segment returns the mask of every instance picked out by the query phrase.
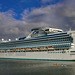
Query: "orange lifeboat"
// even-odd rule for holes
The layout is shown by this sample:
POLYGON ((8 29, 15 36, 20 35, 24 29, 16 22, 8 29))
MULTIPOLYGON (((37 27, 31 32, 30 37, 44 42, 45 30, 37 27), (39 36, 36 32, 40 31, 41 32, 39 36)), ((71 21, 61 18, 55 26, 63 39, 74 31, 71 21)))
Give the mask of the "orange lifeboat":
POLYGON ((38 50, 38 48, 32 48, 32 50, 38 50))
POLYGON ((53 47, 49 46, 48 49, 53 49, 53 47))
POLYGON ((40 47, 40 49, 45 50, 47 48, 45 47, 40 47))
POLYGON ((16 49, 13 49, 13 51, 16 51, 16 49))
POLYGON ((21 48, 21 50, 26 50, 23 48, 21 48))
POLYGON ((0 51, 4 51, 5 50, 0 50, 0 51))
POLYGON ((31 50, 31 48, 26 48, 26 50, 31 50))
POLYGON ((21 49, 16 49, 19 50, 21 49))

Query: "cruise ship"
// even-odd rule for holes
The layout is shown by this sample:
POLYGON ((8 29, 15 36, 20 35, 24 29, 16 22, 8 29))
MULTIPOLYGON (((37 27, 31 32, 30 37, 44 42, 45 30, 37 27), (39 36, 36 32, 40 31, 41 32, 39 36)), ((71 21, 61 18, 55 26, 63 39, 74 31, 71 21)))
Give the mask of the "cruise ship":
POLYGON ((36 28, 32 29, 30 34, 26 37, 19 38, 14 40, 8 39, 10 40, 6 41, 3 38, 2 41, 0 43, 0 59, 11 59, 26 60, 38 60, 53 61, 71 61, 75 60, 75 31, 70 30, 66 32, 61 29, 54 28, 48 27, 38 27, 40 28, 36 28))

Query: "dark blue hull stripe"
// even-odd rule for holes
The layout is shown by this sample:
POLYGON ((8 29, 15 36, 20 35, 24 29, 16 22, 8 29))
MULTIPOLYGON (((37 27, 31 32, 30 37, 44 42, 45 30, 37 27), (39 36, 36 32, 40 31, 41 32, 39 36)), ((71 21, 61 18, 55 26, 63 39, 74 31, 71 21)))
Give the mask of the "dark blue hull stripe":
POLYGON ((1 59, 8 59, 19 60, 36 60, 47 61, 75 61, 75 60, 68 60, 56 59, 32 59, 20 58, 0 58, 1 59))

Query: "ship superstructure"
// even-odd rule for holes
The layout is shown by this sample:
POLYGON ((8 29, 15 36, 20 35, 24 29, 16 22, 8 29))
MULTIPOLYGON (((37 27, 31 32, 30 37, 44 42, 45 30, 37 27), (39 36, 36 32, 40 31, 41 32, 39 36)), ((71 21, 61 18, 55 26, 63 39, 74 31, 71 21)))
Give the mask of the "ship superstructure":
POLYGON ((63 30, 54 28, 46 27, 39 27, 41 28, 36 28, 32 29, 30 34, 26 37, 23 37, 13 41, 9 40, 10 41, 1 42, 0 45, 0 58, 8 58, 12 59, 10 58, 15 59, 13 58, 18 59, 25 59, 32 60, 30 59, 35 60, 75 60, 75 52, 74 48, 75 50, 75 44, 74 46, 75 42, 75 31, 71 31, 65 32, 63 30))

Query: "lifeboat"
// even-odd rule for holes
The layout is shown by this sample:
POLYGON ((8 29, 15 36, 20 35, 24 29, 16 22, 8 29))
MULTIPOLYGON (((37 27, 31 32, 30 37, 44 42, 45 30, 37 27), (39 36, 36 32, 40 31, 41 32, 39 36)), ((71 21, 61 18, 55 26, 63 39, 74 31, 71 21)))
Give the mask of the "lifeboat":
POLYGON ((38 50, 38 48, 32 48, 32 50, 38 50))
POLYGON ((44 50, 48 48, 45 47, 40 47, 40 49, 44 50))
POLYGON ((26 50, 31 50, 31 48, 26 48, 26 50))
POLYGON ((0 50, 0 51, 4 51, 5 50, 0 50))
POLYGON ((50 47, 49 45, 48 49, 54 49, 54 47, 50 47))
POLYGON ((21 50, 26 50, 23 48, 21 48, 21 50))
POLYGON ((16 51, 16 49, 13 49, 13 51, 16 51))

